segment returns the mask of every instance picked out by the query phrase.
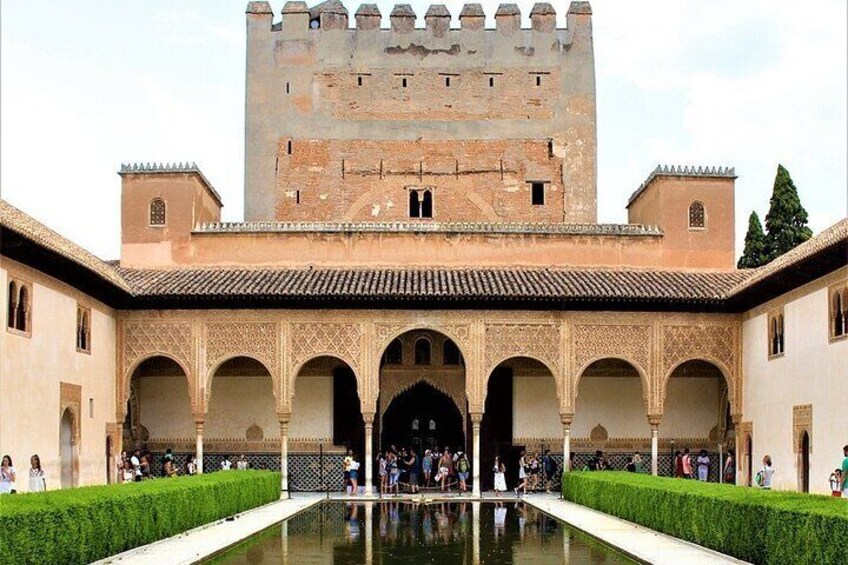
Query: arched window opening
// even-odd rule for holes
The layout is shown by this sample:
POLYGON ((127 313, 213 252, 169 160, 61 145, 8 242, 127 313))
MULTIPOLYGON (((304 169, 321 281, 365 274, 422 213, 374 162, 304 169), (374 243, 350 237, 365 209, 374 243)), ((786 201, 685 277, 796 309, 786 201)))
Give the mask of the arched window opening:
POLYGON ((427 190, 423 192, 423 197, 421 207, 421 218, 433 218, 433 202, 432 195, 431 191, 427 190))
POLYGON ((778 331, 778 349, 777 353, 780 354, 784 353, 784 319, 782 315, 778 317, 778 323, 777 327, 778 331))
POLYGON ((395 339, 388 346, 384 354, 384 364, 391 365, 402 365, 402 343, 400 339, 395 339))
POLYGON ((431 365, 431 346, 430 341, 425 338, 420 338, 415 343, 414 349, 415 365, 431 365))
POLYGON ((23 285, 20 288, 15 317, 15 328, 25 332, 29 330, 29 321, 28 317, 29 313, 29 289, 23 285))
POLYGON ((460 352, 456 344, 451 339, 446 339, 443 345, 443 365, 461 365, 461 357, 460 352))
POLYGON ((149 224, 152 226, 162 226, 166 225, 166 203, 161 198, 157 198, 151 201, 149 209, 149 224))
POLYGON ((419 194, 416 190, 409 191, 409 218, 417 218, 421 217, 421 204, 419 198, 419 194))
POLYGON ((701 229, 705 228, 705 209, 703 203, 696 201, 689 206, 689 229, 701 229))
POLYGON ((15 322, 18 290, 15 282, 10 282, 9 285, 8 299, 7 316, 7 326, 10 328, 15 328, 16 323, 15 322))
POLYGON ((844 303, 841 291, 837 291, 834 295, 832 318, 833 336, 838 337, 848 334, 848 324, 846 324, 846 315, 844 303))
POLYGON ((78 307, 77 312, 77 329, 76 333, 77 343, 77 348, 79 351, 88 352, 90 351, 90 317, 89 310, 82 307, 78 307))

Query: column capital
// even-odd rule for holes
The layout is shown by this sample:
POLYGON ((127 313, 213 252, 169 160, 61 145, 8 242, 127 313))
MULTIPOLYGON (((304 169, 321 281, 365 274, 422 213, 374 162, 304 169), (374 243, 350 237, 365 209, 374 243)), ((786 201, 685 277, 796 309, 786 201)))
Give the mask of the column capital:
POLYGON ((480 426, 481 423, 484 415, 482 412, 470 412, 469 415, 472 425, 476 426, 480 426))
POLYGON ((658 427, 661 422, 663 415, 661 414, 649 414, 647 417, 649 423, 653 429, 658 427))
POLYGON ((367 426, 373 426, 374 421, 375 417, 375 413, 373 412, 363 412, 362 415, 364 423, 367 426))
POLYGON ((195 420, 195 429, 197 434, 202 434, 204 429, 205 422, 202 420, 195 420))
POLYGON ((289 412, 277 412, 277 418, 281 425, 286 423, 286 425, 290 422, 291 418, 291 413, 289 412))
POLYGON ((574 414, 570 412, 561 412, 560 414, 561 422, 563 426, 570 426, 573 421, 574 414))
POLYGON ((733 413, 735 414, 731 414, 731 420, 735 427, 742 423, 743 419, 743 414, 739 413, 733 413))

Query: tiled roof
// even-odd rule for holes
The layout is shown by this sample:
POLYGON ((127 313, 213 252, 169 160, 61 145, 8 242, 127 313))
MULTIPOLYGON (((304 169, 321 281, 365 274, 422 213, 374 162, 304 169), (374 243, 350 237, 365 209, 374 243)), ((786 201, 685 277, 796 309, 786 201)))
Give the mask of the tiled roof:
POLYGON ((210 297, 231 298, 245 297, 262 298, 311 299, 329 298, 359 301, 389 299, 402 300, 489 301, 586 301, 719 302, 728 290, 750 275, 741 271, 721 273, 582 269, 478 268, 459 269, 437 268, 376 269, 334 268, 289 269, 273 268, 245 269, 228 267, 161 270, 137 270, 120 268, 119 272, 133 287, 137 296, 196 298, 210 297))
MULTIPOLYGON (((767 264, 757 269, 749 271, 751 274, 731 289, 730 296, 734 296, 771 277, 779 276, 782 272, 795 266, 800 262, 815 255, 828 248, 840 242, 848 241, 848 217, 826 229, 814 237, 767 264)), ((847 264, 848 257, 844 257, 847 264)))
POLYGON ((4 200, 0 199, 0 227, 10 230, 35 243, 40 245, 90 271, 112 284, 125 291, 131 290, 128 284, 112 266, 66 238, 16 208, 4 200))
POLYGON ((512 223, 399 221, 395 222, 295 222, 260 221, 256 222, 226 222, 204 223, 195 227, 195 233, 351 233, 359 232, 386 233, 408 232, 415 233, 494 233, 588 235, 631 235, 654 236, 662 235, 662 231, 657 227, 634 224, 569 224, 517 222, 512 223))

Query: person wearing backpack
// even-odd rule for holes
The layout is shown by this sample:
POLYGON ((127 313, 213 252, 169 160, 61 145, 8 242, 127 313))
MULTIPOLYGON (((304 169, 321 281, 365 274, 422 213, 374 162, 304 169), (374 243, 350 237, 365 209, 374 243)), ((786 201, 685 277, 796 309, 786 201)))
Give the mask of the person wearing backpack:
POLYGON ((771 489, 772 485, 772 479, 774 474, 774 470, 772 464, 772 460, 769 455, 765 455, 763 459, 763 467, 756 473, 755 480, 756 485, 762 489, 771 489))
POLYGON ((466 453, 459 451, 457 454, 457 471, 459 480, 460 494, 467 492, 467 481, 470 470, 470 463, 466 453))
POLYGON ((546 449, 542 458, 543 469, 545 477, 545 486, 547 494, 551 492, 551 487, 556 477, 558 467, 556 462, 551 455, 549 449, 546 449))

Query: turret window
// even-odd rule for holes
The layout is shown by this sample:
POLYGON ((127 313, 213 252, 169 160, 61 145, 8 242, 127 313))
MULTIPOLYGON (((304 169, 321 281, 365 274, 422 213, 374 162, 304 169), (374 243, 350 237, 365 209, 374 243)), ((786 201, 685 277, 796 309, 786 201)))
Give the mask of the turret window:
POLYGON ((165 201, 157 197, 156 199, 152 200, 149 207, 149 226, 166 226, 166 205, 165 201))
POLYGON ((409 189, 409 218, 433 218, 433 195, 431 190, 427 189, 409 189))
POLYGON ((769 330, 768 334, 769 338, 768 346, 769 358, 779 357, 783 355, 785 351, 784 318, 783 310, 769 313, 768 322, 768 326, 769 330))
POLYGON ((689 229, 705 229, 705 209, 703 203, 696 201, 689 206, 689 229))

